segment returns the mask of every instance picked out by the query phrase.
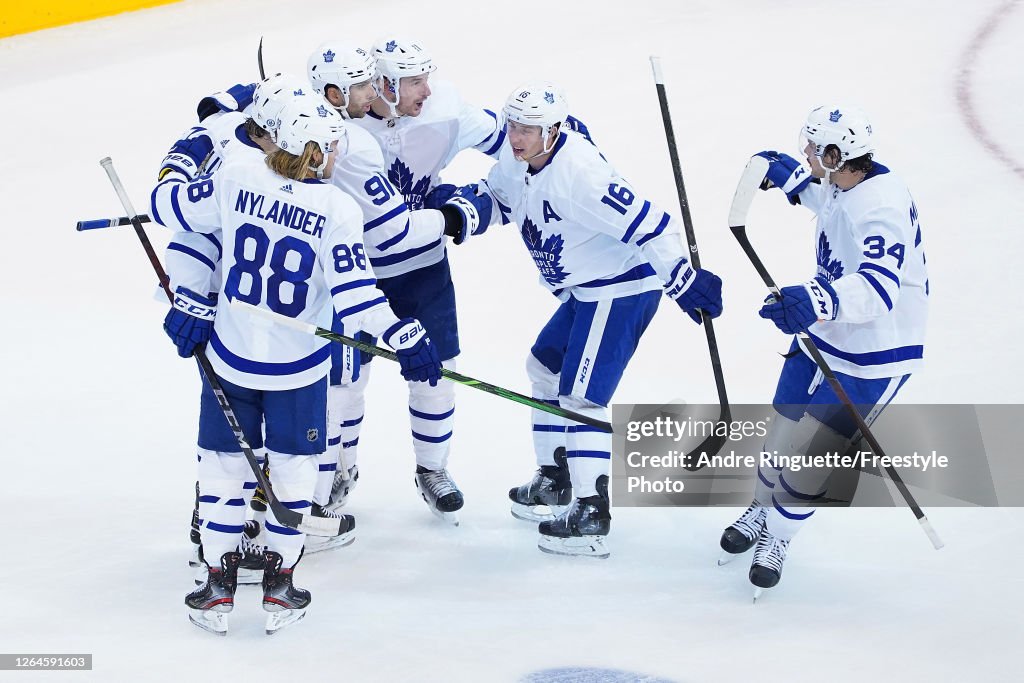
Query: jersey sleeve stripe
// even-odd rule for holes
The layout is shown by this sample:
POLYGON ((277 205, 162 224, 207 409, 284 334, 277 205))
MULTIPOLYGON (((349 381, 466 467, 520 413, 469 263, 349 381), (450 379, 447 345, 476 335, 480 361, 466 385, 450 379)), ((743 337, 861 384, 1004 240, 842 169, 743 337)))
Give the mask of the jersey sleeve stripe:
POLYGON ((636 247, 641 247, 651 240, 659 236, 666 228, 670 220, 670 216, 666 213, 663 212, 662 218, 660 222, 653 232, 650 233, 636 242, 636 247))
POLYGON ((361 303, 339 311, 336 315, 336 319, 341 319, 361 312, 380 304, 387 304, 387 301, 385 297, 381 296, 369 301, 365 301, 361 303))
POLYGON ((214 262, 200 252, 180 244, 172 242, 168 246, 168 250, 176 251, 191 257, 192 258, 207 266, 212 272, 217 268, 214 262))
POLYGON ((376 258, 370 258, 371 265, 376 267, 393 265, 412 258, 418 255, 429 251, 435 248, 441 244, 442 240, 440 238, 426 245, 401 252, 384 257, 376 258))
POLYGON ((649 201, 645 200, 640 212, 630 225, 627 231, 621 240, 624 243, 628 243, 639 226, 647 216, 651 206, 649 201))
MULTIPOLYGON (((150 201, 152 217, 155 222, 165 226, 165 224, 161 217, 157 207, 157 195, 161 186, 164 183, 160 183, 156 185, 151 193, 151 197, 150 201)), ((170 182, 169 180, 164 182, 170 182)))
POLYGON ((873 263, 866 262, 860 264, 858 271, 863 271, 868 270, 875 271, 884 275, 889 278, 899 287, 901 283, 899 276, 888 269, 873 263))
POLYGON ((403 231, 397 235, 382 242, 375 247, 377 250, 382 252, 404 240, 408 234, 410 229, 410 220, 407 218, 403 231))
POLYGON ((277 363, 254 361, 238 356, 228 349, 215 330, 210 339, 210 345, 220 359, 233 368, 241 372, 260 375, 277 376, 296 374, 315 367, 329 360, 330 356, 330 344, 325 344, 317 351, 303 358, 289 362, 277 363))
POLYGON ((361 287, 372 286, 376 286, 376 279, 371 278, 352 281, 337 286, 331 289, 331 295, 333 296, 340 293, 361 287))
POLYGON ((200 233, 205 238, 214 245, 217 250, 218 254, 218 258, 222 258, 222 246, 219 240, 211 234, 205 233, 200 233))
POLYGON ((868 273, 861 271, 857 271, 857 274, 864 278, 873 288, 878 294, 885 304, 888 310, 892 311, 893 304, 891 299, 883 286, 878 282, 876 278, 868 273))
POLYGON ((178 198, 179 191, 182 185, 179 183, 174 186, 171 191, 171 205, 177 220, 184 229, 189 232, 194 232, 182 215, 178 198))
POLYGON ((392 210, 364 224, 364 232, 371 230, 374 228, 386 223, 395 217, 409 210, 408 207, 403 203, 392 210))

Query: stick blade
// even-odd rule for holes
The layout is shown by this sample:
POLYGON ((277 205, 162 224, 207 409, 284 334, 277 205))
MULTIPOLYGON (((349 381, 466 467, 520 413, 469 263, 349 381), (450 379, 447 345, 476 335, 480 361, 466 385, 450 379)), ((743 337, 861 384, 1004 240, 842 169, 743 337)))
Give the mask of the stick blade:
POLYGON ((746 218, 755 195, 766 175, 769 163, 767 159, 755 156, 750 159, 745 167, 737 186, 731 205, 728 219, 730 228, 745 226, 746 218))

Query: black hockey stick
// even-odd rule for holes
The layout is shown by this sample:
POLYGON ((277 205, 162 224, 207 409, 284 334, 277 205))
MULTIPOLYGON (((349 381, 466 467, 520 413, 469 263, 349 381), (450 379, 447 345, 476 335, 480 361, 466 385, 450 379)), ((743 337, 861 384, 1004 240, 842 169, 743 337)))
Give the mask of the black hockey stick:
MULTIPOLYGON (((126 216, 121 216, 116 218, 87 220, 77 222, 76 230, 81 231, 113 227, 128 226, 133 224, 131 218, 126 216)), ((150 216, 143 214, 136 217, 140 223, 147 223, 151 222, 150 216)))
MULTIPOLYGON (((260 467, 221 385, 203 349, 196 347, 194 355, 203 374, 210 385, 247 461, 259 484, 266 494, 268 502, 278 520, 285 525, 311 535, 328 536, 339 536, 345 519, 323 518, 297 512, 284 507, 275 496, 271 485, 260 467)), ((169 279, 149 239, 113 166, 111 158, 107 157, 100 161, 110 180, 126 212, 132 217, 130 221, 147 255, 170 302, 175 301, 169 286, 169 279)))
MULTIPOLYGON (((694 269, 700 269, 700 260, 690 211, 683 180, 682 172, 661 69, 659 57, 651 56, 651 61, 678 197, 690 254, 690 261, 694 269)), ((720 403, 720 415, 717 422, 731 423, 731 410, 726 391, 725 382, 717 341, 711 317, 705 312, 700 311, 707 340, 711 362, 720 403)), ((728 433, 710 435, 687 456, 704 452, 712 456, 719 452, 728 439, 728 433)), ((686 467, 691 471, 701 469, 701 465, 686 467)))
POLYGON ((262 49, 263 37, 261 36, 258 48, 257 56, 259 73, 261 81, 266 80, 265 70, 263 62, 262 49))
MULTIPOLYGON (((729 228, 766 285, 779 301, 783 295, 746 235, 746 217, 756 192, 764 180, 768 169, 768 161, 761 157, 752 157, 744 170, 733 199, 729 215, 729 228)), ((862 436, 883 462, 888 461, 884 451, 858 410, 808 334, 804 332, 797 334, 799 342, 807 351, 855 422, 862 436)), ((893 483, 921 525, 936 550, 944 545, 897 471, 890 465, 884 465, 883 470, 893 483)))
MULTIPOLYGON (((588 425, 609 433, 613 431, 610 423, 595 419, 579 413, 546 403, 537 399, 479 380, 442 368, 442 376, 454 382, 504 398, 554 415, 588 425)), ((233 299, 230 304, 254 314, 300 331, 343 344, 375 356, 397 362, 398 358, 394 352, 342 335, 312 324, 306 323, 233 299)))

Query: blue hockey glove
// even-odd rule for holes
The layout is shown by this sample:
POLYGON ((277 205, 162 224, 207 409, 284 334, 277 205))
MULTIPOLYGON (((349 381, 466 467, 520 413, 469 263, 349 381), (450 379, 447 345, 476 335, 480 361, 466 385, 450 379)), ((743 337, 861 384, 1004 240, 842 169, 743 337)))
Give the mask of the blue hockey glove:
POLYGON ((436 348, 430 340, 421 324, 414 318, 405 318, 396 323, 382 335, 382 339, 395 350, 400 365, 403 378, 409 381, 426 381, 434 387, 441 378, 441 361, 436 348))
POLYGON ((674 269, 670 283, 666 287, 666 296, 675 301, 684 312, 697 323, 702 325, 702 310, 712 318, 718 317, 723 309, 721 290, 722 280, 712 272, 704 269, 694 270, 686 260, 681 260, 674 269))
POLYGON ((444 234, 453 237, 453 241, 457 245, 461 244, 471 236, 484 233, 490 225, 493 205, 490 195, 480 189, 478 185, 474 183, 458 188, 440 209, 445 218, 444 234))
POLYGON ((193 180, 199 175, 199 168, 213 151, 213 144, 206 130, 202 128, 193 128, 185 138, 180 139, 174 143, 162 163, 158 176, 158 180, 163 180, 172 174, 179 174, 182 180, 186 182, 193 180))
POLYGON ((197 115, 200 123, 210 116, 218 112, 224 112, 241 111, 251 105, 256 84, 252 83, 247 85, 237 84, 224 91, 217 92, 202 99, 197 106, 197 115))
POLYGON ((806 332, 812 325, 820 320, 830 321, 836 319, 838 308, 838 302, 835 290, 828 282, 821 278, 816 278, 807 283, 785 287, 780 290, 782 297, 781 301, 772 295, 768 297, 759 312, 761 318, 770 319, 783 333, 796 334, 806 332))
POLYGON ((424 208, 429 209, 440 209, 457 190, 458 186, 451 184, 441 184, 431 189, 424 198, 424 208))
POLYGON ((763 184, 760 188, 766 190, 772 187, 779 187, 786 195, 791 204, 799 203, 797 197, 812 181, 813 177, 809 169, 794 158, 788 155, 774 151, 761 151, 754 156, 762 157, 769 161, 769 167, 763 184))
POLYGON ((184 358, 192 356, 196 347, 207 342, 211 336, 216 312, 216 295, 209 297, 199 295, 184 287, 177 287, 173 305, 165 318, 163 328, 177 347, 179 356, 184 358))

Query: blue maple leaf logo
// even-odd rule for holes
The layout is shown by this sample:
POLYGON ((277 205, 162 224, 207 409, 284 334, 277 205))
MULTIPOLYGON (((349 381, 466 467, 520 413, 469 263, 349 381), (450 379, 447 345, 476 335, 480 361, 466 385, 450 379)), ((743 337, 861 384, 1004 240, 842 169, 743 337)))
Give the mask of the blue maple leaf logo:
POLYGON ((293 91, 293 95, 296 96, 304 96, 304 94, 305 94, 301 88, 293 91))
POLYGON ((833 259, 830 245, 826 236, 823 232, 819 237, 817 248, 817 254, 818 274, 826 278, 827 282, 832 282, 843 276, 844 270, 842 263, 839 259, 833 259))
POLYGON ((561 284, 569 274, 563 270, 561 262, 561 256, 564 245, 564 241, 560 234, 553 234, 545 239, 534 223, 528 217, 523 220, 521 231, 521 235, 539 271, 547 283, 553 286, 561 284))
POLYGON ((837 109, 829 114, 829 118, 832 123, 837 123, 842 116, 842 113, 837 109))
POLYGON ((547 103, 552 104, 554 103, 554 96, 553 94, 549 92, 545 92, 544 97, 544 99, 547 103))
POLYGON ((321 105, 317 107, 317 111, 320 117, 326 117, 328 116, 328 112, 326 108, 321 105))
POLYGON ((329 49, 329 50, 323 53, 323 58, 325 63, 332 63, 336 53, 335 53, 329 49))
POLYGON ((413 173, 401 159, 396 158, 388 170, 388 178, 392 184, 403 196, 406 203, 411 210, 417 210, 423 207, 425 197, 430 188, 430 177, 426 176, 416 181, 413 173))
POLYGON ((387 41, 385 48, 386 52, 392 52, 396 49, 397 45, 395 40, 387 41))

